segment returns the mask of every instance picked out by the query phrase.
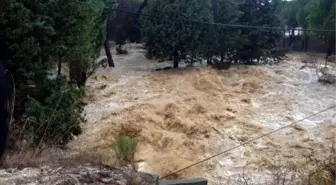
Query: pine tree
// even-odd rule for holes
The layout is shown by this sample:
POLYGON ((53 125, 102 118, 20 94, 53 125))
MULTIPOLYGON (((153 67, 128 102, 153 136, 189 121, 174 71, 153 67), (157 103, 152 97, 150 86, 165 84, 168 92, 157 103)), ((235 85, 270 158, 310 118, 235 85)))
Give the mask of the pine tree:
MULTIPOLYGON (((243 63, 251 64, 268 62, 272 62, 281 60, 283 56, 283 52, 277 48, 281 37, 281 31, 272 29, 245 28, 241 28, 241 37, 244 39, 239 49, 237 54, 236 59, 243 63)), ((240 5, 240 9, 243 14, 239 19, 239 23, 245 25, 250 25, 264 27, 276 27, 280 24, 280 20, 278 18, 276 14, 276 9, 278 5, 279 1, 257 0, 246 0, 240 5)))
POLYGON ((148 2, 148 0, 119 0, 117 1, 118 5, 118 10, 130 12, 132 13, 120 12, 116 12, 115 24, 114 25, 116 29, 115 30, 116 34, 115 36, 115 40, 117 45, 122 45, 126 43, 126 40, 129 40, 131 42, 139 42, 141 41, 140 36, 140 24, 139 20, 140 14, 145 7, 147 6, 148 2))
POLYGON ((211 6, 210 1, 184 0, 175 0, 167 1, 153 0, 148 3, 148 5, 144 10, 144 14, 156 15, 161 18, 156 19, 154 18, 141 17, 141 30, 143 39, 147 52, 147 57, 173 57, 174 64, 174 68, 177 68, 181 57, 183 57, 188 54, 195 56, 199 51, 201 44, 200 40, 206 27, 203 25, 184 20, 203 21, 207 22, 211 20, 210 8, 211 6))
MULTIPOLYGON (((214 50, 216 51, 216 55, 221 57, 220 58, 220 63, 224 62, 224 60, 228 60, 228 62, 232 62, 232 56, 236 46, 236 40, 239 35, 238 29, 231 28, 229 27, 220 26, 216 26, 214 27, 216 34, 215 38, 212 42, 216 42, 214 50)), ((213 0, 213 13, 214 21, 215 23, 230 24, 236 24, 241 13, 238 8, 238 4, 236 1, 228 0, 213 0)))
MULTIPOLYGON (((88 77, 87 73, 93 69, 95 65, 95 59, 96 59, 105 40, 106 43, 106 25, 107 21, 111 16, 111 11, 107 6, 113 7, 113 1, 106 1, 98 0, 85 3, 65 2, 61 0, 54 1, 52 14, 54 20, 57 33, 53 39, 55 40, 55 53, 56 57, 59 61, 59 71, 62 62, 68 62, 70 69, 70 78, 80 86, 84 85, 87 77, 88 77)), ((113 61, 109 61, 112 62, 110 65, 114 66, 113 61)), ((111 56, 109 60, 112 60, 111 56)))
MULTIPOLYGON (((19 122, 25 119, 29 121, 27 128, 23 129, 25 139, 35 144, 43 142, 50 144, 64 144, 70 140, 72 136, 80 133, 80 123, 84 121, 82 113, 85 104, 81 101, 85 94, 83 88, 79 88, 72 84, 68 83, 65 77, 61 75, 61 66, 65 61, 69 64, 71 77, 78 85, 83 86, 87 77, 87 72, 92 70, 106 36, 106 21, 111 14, 105 7, 115 4, 113 0, 92 0, 82 3, 59 0, 52 1, 44 0, 24 0, 20 1, 12 0, 3 0, 0 7, 0 49, 6 53, 0 57, 1 65, 8 69, 14 80, 16 93, 15 112, 14 118, 19 122), (51 71, 58 65, 58 75, 54 75, 51 71), (56 115, 55 119, 50 118, 56 115)), ((12 136, 16 135, 14 129, 12 136)))
POLYGON ((295 38, 294 31, 299 25, 297 18, 297 13, 299 12, 300 6, 300 5, 297 0, 294 1, 282 1, 280 4, 281 9, 280 7, 279 17, 281 22, 288 30, 290 35, 289 39, 288 46, 291 46, 293 41, 295 38))
POLYGON ((308 12, 306 7, 310 0, 298 0, 298 5, 299 9, 296 14, 296 19, 298 23, 299 27, 300 27, 303 29, 304 29, 301 39, 301 51, 303 51, 307 52, 308 47, 308 43, 309 33, 306 31, 304 30, 308 28, 308 22, 306 18, 307 17, 309 12, 308 12))
POLYGON ((182 10, 185 10, 185 14, 184 17, 187 17, 188 20, 191 20, 195 22, 185 22, 183 26, 183 30, 184 36, 182 36, 183 40, 186 42, 185 44, 187 48, 187 54, 190 55, 191 61, 191 65, 193 64, 196 56, 201 52, 201 48, 204 43, 202 43, 204 39, 207 26, 206 24, 201 24, 204 23, 211 22, 212 20, 211 9, 211 1, 209 0, 198 1, 196 0, 191 0, 187 1, 183 1, 179 2, 185 4, 182 4, 182 10), (198 22, 203 22, 201 23, 196 23, 198 22))
MULTIPOLYGON (((335 14, 336 4, 334 0, 311 0, 307 5, 307 10, 308 14, 306 19, 308 24, 309 29, 310 28, 316 28, 334 30, 335 28, 335 21, 336 23, 335 14)), ((326 60, 327 62, 327 57, 331 55, 333 49, 335 52, 335 32, 330 31, 332 32, 317 32, 313 34, 318 37, 323 38, 328 46, 327 47, 326 54, 327 52, 326 60)))

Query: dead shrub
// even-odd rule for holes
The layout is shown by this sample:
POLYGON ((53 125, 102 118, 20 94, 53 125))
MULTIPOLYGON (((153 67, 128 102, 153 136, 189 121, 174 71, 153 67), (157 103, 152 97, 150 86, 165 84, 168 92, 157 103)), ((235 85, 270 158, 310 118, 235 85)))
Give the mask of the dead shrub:
POLYGON ((336 82, 336 76, 330 72, 330 71, 327 65, 327 61, 324 65, 320 65, 318 61, 318 57, 316 55, 310 54, 311 55, 306 55, 303 60, 303 61, 309 65, 310 68, 311 66, 316 73, 317 78, 318 76, 318 81, 325 83, 331 84, 335 84, 336 82))

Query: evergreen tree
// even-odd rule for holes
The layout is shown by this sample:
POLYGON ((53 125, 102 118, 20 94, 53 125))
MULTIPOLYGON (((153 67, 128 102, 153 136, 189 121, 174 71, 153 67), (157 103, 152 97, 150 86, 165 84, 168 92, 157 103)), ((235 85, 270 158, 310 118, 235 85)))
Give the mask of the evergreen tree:
POLYGON ((126 40, 128 40, 132 42, 139 42, 141 41, 140 36, 140 25, 139 18, 140 14, 145 7, 147 6, 148 0, 118 0, 118 10, 126 11, 132 13, 120 12, 116 12, 115 24, 116 32, 115 40, 117 45, 121 45, 125 44, 126 40))
MULTIPOLYGON (((336 21, 335 16, 336 12, 335 11, 336 5, 334 0, 311 0, 307 5, 306 10, 308 14, 306 18, 308 25, 309 28, 318 28, 323 29, 334 30, 335 28, 335 23, 336 21)), ((327 56, 330 56, 333 51, 331 50, 335 50, 335 32, 317 32, 314 34, 318 37, 323 39, 328 46, 327 47, 327 51, 326 49, 327 56)))
POLYGON ((202 24, 199 24, 184 20, 202 21, 209 22, 211 18, 211 11, 210 13, 211 4, 209 0, 204 1, 190 0, 176 0, 166 1, 154 0, 149 2, 147 7, 143 10, 145 14, 156 15, 161 17, 157 19, 153 18, 141 17, 141 29, 143 41, 147 51, 147 55, 149 58, 154 57, 163 57, 172 56, 174 60, 174 68, 177 68, 181 57, 182 57, 188 54, 194 56, 198 53, 201 44, 200 41, 206 27, 202 24))
POLYGON ((116 1, 114 0, 103 0, 104 4, 103 8, 99 17, 101 17, 100 18, 98 23, 104 23, 105 27, 105 36, 104 47, 107 58, 108 63, 109 67, 115 67, 115 65, 110 51, 110 47, 108 39, 109 39, 108 24, 108 20, 112 20, 114 16, 114 12, 110 9, 114 9, 116 6, 116 1))
POLYGON ((203 23, 207 23, 213 20, 211 13, 211 1, 209 0, 197 1, 192 1, 188 0, 190 1, 180 1, 180 3, 184 3, 181 6, 181 11, 185 10, 185 15, 183 15, 189 19, 187 20, 191 20, 196 22, 188 22, 184 23, 182 33, 184 33, 185 34, 181 37, 185 42, 187 52, 186 54, 190 55, 191 61, 191 66, 194 62, 195 58, 201 51, 205 35, 206 28, 209 27, 205 24, 201 24, 203 23), (203 22, 201 23, 196 23, 198 22, 203 22))
MULTIPOLYGON (((67 82, 66 78, 61 75, 61 64, 67 62, 70 67, 70 76, 78 85, 83 86, 87 77, 87 72, 92 70, 106 36, 106 20, 112 15, 105 7, 114 6, 115 0, 92 0, 82 3, 59 0, 52 1, 44 0, 6 0, 1 2, 0 19, 0 48, 6 55, 1 55, 0 62, 12 74, 16 89, 14 122, 19 123, 24 120, 29 122, 24 130, 24 137, 35 144, 45 143, 50 144, 64 144, 70 140, 72 136, 80 133, 80 123, 84 121, 82 113, 85 104, 81 101, 85 94, 83 88, 79 88, 67 82), (58 65, 58 75, 50 73, 58 65)), ((15 138, 15 128, 12 133, 15 138)), ((18 125, 20 133, 22 128, 18 125)))
POLYGON ((297 18, 297 13, 298 13, 300 9, 300 5, 297 0, 293 1, 282 1, 279 6, 280 8, 279 17, 281 22, 288 30, 290 35, 289 39, 288 46, 291 46, 293 41, 295 38, 294 31, 299 25, 297 18))
MULTIPOLYGON (((236 42, 239 36, 239 30, 230 27, 220 26, 215 26, 215 37, 213 41, 214 50, 217 56, 220 56, 220 60, 221 64, 225 60, 232 62, 232 56, 235 52, 236 42)), ((237 22, 241 13, 238 8, 238 4, 236 1, 228 0, 213 0, 213 15, 215 23, 232 24, 237 24, 237 22)))
POLYGON ((307 18, 309 12, 308 12, 306 7, 310 0, 298 0, 298 6, 299 8, 296 14, 296 19, 298 23, 299 27, 301 27, 304 31, 303 32, 301 38, 301 50, 307 52, 308 47, 308 43, 309 33, 306 31, 305 30, 306 29, 308 28, 308 22, 306 18, 307 18))
MULTIPOLYGON (((272 29, 245 28, 241 28, 241 37, 244 39, 237 53, 236 60, 239 60, 241 62, 251 64, 277 61, 282 59, 283 53, 276 47, 279 43, 281 36, 281 31, 272 29)), ((280 20, 278 18, 276 14, 276 9, 278 5, 279 1, 257 0, 245 0, 244 3, 240 4, 240 9, 243 14, 239 19, 239 23, 245 25, 257 26, 262 27, 276 27, 280 24, 280 20)))

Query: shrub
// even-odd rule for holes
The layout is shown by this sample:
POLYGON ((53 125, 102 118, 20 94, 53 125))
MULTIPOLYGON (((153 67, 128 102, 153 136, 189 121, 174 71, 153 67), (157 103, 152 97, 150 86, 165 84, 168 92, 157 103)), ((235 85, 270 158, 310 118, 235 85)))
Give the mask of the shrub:
POLYGON ((42 144, 63 146, 72 139, 74 135, 79 135, 81 131, 80 123, 85 122, 85 120, 82 114, 85 104, 81 99, 85 96, 85 92, 83 88, 79 88, 75 85, 67 83, 65 77, 62 76, 55 79, 46 79, 37 84, 37 95, 29 99, 26 106, 27 110, 26 114, 27 123, 26 127, 23 131, 24 138, 31 144, 37 145, 42 144))
POLYGON ((1 1, 0 22, 0 28, 7 28, 0 31, 0 47, 4 54, 0 58, 0 62, 12 75, 15 88, 15 106, 11 128, 10 141, 15 142, 22 139, 24 143, 41 146, 41 144, 63 146, 72 139, 73 135, 77 135, 81 132, 80 123, 84 121, 82 113, 85 104, 81 101, 85 94, 83 89, 67 82, 65 77, 52 77, 47 73, 58 68, 58 74, 61 74, 62 65, 67 63, 70 70, 70 78, 78 83, 81 87, 85 85, 85 80, 94 72, 98 65, 96 61, 106 37, 106 20, 113 18, 113 12, 107 12, 108 8, 115 7, 116 0, 106 0, 88 1, 89 6, 72 2, 65 2, 61 0, 49 1, 42 1, 26 0, 22 1, 10 0, 1 1))
POLYGON ((120 162, 124 163, 122 162, 132 163, 134 159, 134 155, 136 151, 137 146, 137 142, 135 139, 122 136, 119 136, 116 141, 116 149, 115 147, 116 154, 120 161, 120 162))

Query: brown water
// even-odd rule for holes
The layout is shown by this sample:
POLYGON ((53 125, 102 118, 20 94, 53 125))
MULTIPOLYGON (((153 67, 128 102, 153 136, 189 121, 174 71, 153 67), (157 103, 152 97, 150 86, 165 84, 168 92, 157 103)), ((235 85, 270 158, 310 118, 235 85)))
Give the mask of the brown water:
MULTIPOLYGON (((140 170, 157 174, 162 176, 209 156, 254 138, 262 134, 290 123, 336 103, 334 95, 336 86, 322 84, 317 82, 313 72, 308 69, 299 70, 302 65, 298 54, 291 54, 281 65, 267 66, 237 66, 225 71, 218 71, 199 65, 193 68, 183 68, 178 70, 159 72, 152 71, 159 66, 163 67, 172 65, 168 63, 158 63, 146 59, 138 46, 131 45, 130 54, 122 56, 115 55, 116 68, 100 69, 94 77, 87 82, 90 93, 88 100, 90 104, 86 107, 88 122, 85 126, 85 132, 68 146, 77 151, 87 151, 104 156, 106 165, 117 165, 114 153, 114 142, 117 135, 125 135, 136 138, 139 144, 135 158, 140 170)), ((321 151, 325 150, 334 138, 335 134, 336 114, 334 109, 320 115, 300 123, 296 126, 266 137, 175 175, 169 178, 184 178, 202 176, 209 178, 214 185, 216 181, 221 181, 240 173, 248 167, 254 178, 262 178, 265 173, 257 170, 268 160, 274 159, 274 156, 284 161, 296 161, 302 158, 301 154, 311 149, 321 151)))

